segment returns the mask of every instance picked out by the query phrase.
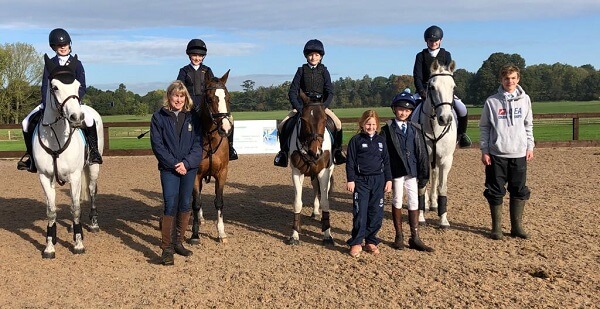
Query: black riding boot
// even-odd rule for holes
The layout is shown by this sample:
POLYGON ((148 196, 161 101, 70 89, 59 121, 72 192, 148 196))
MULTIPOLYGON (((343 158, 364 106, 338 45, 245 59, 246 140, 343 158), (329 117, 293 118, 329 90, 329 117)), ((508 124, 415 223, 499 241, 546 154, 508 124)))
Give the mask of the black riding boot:
POLYGON ((98 149, 98 139, 95 121, 91 127, 84 127, 82 131, 83 131, 90 151, 89 154, 89 160, 90 164, 102 164, 103 162, 101 155, 98 149))
POLYGON ((231 135, 228 137, 229 149, 229 161, 237 160, 238 159, 238 155, 236 151, 233 147, 234 134, 234 130, 232 129, 231 135))
POLYGON ((291 121, 296 118, 292 118, 294 119, 289 119, 283 124, 282 129, 278 134, 279 136, 280 150, 277 154, 274 160, 274 165, 276 166, 283 167, 287 167, 288 163, 288 156, 289 148, 288 137, 286 133, 287 121, 291 121))
POLYGON ((23 131, 24 140, 26 147, 26 152, 17 164, 17 170, 26 170, 35 174, 37 171, 34 160, 32 156, 32 141, 33 133, 23 131))
POLYGON ((469 148, 472 144, 471 140, 466 133, 467 129, 468 121, 468 115, 462 116, 463 117, 458 116, 458 117, 457 140, 460 148, 469 148))
POLYGON ((343 132, 343 131, 344 130, 340 129, 335 132, 334 136, 333 151, 334 160, 334 164, 339 165, 346 163, 346 157, 342 150, 343 132))

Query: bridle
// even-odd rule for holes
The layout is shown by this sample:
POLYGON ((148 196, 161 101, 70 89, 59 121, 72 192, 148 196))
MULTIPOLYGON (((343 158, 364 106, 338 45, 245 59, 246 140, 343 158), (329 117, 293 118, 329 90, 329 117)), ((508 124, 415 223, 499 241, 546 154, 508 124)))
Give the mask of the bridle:
MULTIPOLYGON (((210 134, 217 130, 223 137, 225 134, 222 128, 222 123, 225 118, 233 127, 233 122, 231 119, 231 112, 227 111, 228 112, 222 113, 214 112, 212 105, 213 102, 211 97, 205 94, 205 107, 207 108, 208 114, 212 123, 216 127, 208 133, 210 134)), ((206 88, 206 94, 208 94, 208 90, 216 90, 220 89, 225 90, 225 86, 220 83, 215 84, 217 85, 206 88)), ((227 134, 227 135, 231 135, 231 131, 227 134)))
MULTIPOLYGON (((324 140, 324 134, 315 132, 308 132, 302 133, 302 125, 305 121, 307 126, 310 126, 310 122, 307 120, 302 120, 302 116, 300 116, 301 121, 298 121, 296 130, 300 133, 296 139, 297 147, 304 161, 314 163, 320 158, 309 155, 309 151, 310 144, 317 141, 321 146, 324 140)), ((305 108, 317 106, 318 107, 323 107, 323 102, 312 102, 305 104, 305 108)))
POLYGON ((38 141, 41 147, 45 150, 47 154, 51 155, 53 159, 54 176, 58 184, 62 186, 67 182, 60 178, 58 174, 57 161, 58 157, 69 147, 73 134, 76 129, 68 118, 64 112, 64 106, 69 99, 76 99, 79 104, 81 104, 79 96, 74 94, 67 97, 60 103, 56 95, 55 88, 51 86, 50 91, 52 97, 52 101, 58 112, 59 116, 51 123, 46 123, 40 122, 40 126, 49 127, 53 134, 59 147, 59 150, 53 150, 48 146, 44 144, 41 138, 41 135, 38 131, 38 141), (68 127, 69 133, 66 142, 61 146, 56 132, 54 126, 63 119, 68 127))

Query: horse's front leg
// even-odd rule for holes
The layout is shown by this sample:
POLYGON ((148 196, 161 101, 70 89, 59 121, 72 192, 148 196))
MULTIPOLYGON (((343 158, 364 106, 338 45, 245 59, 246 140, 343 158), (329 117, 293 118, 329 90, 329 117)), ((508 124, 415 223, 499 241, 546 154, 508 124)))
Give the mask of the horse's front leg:
POLYGON ((429 211, 434 211, 438 210, 438 201, 437 197, 438 197, 440 170, 439 162, 436 162, 436 167, 431 169, 430 172, 430 180, 431 186, 430 184, 429 201, 429 211))
POLYGON ((445 229, 451 227, 447 218, 447 187, 448 175, 450 171, 453 159, 451 155, 447 159, 440 163, 439 181, 438 188, 439 194, 437 198, 438 207, 439 225, 440 228, 445 229))
POLYGON ((322 196, 321 193, 319 181, 320 181, 319 177, 311 177, 311 182, 313 189, 314 194, 313 207, 313 211, 311 215, 311 218, 317 220, 319 219, 321 205, 320 202, 322 196))
POLYGON ((288 244, 293 245, 299 245, 299 234, 301 230, 301 221, 302 199, 302 188, 304 179, 304 175, 294 168, 292 168, 292 181, 294 186, 295 192, 295 197, 293 206, 294 216, 292 235, 289 239, 288 244))
POLYGON ((418 202, 419 216, 419 220, 418 218, 419 225, 425 225, 426 223, 425 215, 424 214, 426 206, 427 187, 423 187, 418 189, 418 202))
POLYGON ((55 258, 55 245, 57 241, 56 230, 56 216, 55 193, 55 189, 54 184, 51 179, 40 173, 40 182, 46 196, 47 208, 46 212, 47 214, 47 224, 46 243, 46 247, 42 253, 42 257, 45 259, 51 259, 55 258))
POLYGON ((331 176, 333 165, 332 167, 323 169, 319 175, 319 184, 321 201, 322 211, 322 216, 321 220, 323 236, 323 245, 334 245, 334 240, 331 233, 330 217, 329 193, 331 182, 331 176))
POLYGON ((201 197, 202 183, 201 174, 196 175, 192 196, 192 210, 193 214, 192 229, 192 234, 188 242, 191 244, 196 245, 200 243, 199 231, 200 225, 204 220, 202 214, 201 203, 202 205, 201 197))
POLYGON ((89 172, 89 182, 87 190, 88 190, 91 204, 90 215, 89 213, 89 218, 91 222, 89 228, 89 232, 95 233, 100 230, 98 220, 98 215, 96 207, 95 201, 97 190, 97 182, 99 174, 99 164, 93 164, 88 166, 89 172))
POLYGON ((217 213, 217 219, 216 223, 218 234, 218 240, 222 243, 228 243, 227 235, 224 228, 223 212, 224 202, 223 197, 225 182, 227 175, 227 171, 225 168, 215 179, 215 198, 214 202, 217 213))
POLYGON ((81 206, 80 202, 81 188, 81 173, 80 172, 76 173, 73 173, 70 178, 70 183, 72 202, 71 211, 73 218, 73 229, 74 237, 73 235, 74 242, 73 253, 77 254, 81 254, 85 252, 85 249, 83 243, 83 231, 80 220, 81 214, 81 206))

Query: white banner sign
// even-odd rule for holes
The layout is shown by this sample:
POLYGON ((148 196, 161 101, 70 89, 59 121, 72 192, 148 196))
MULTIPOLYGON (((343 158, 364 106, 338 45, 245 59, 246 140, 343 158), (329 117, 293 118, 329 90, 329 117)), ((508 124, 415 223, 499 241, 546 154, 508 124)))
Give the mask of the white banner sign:
POLYGON ((279 143, 277 137, 277 124, 276 120, 238 120, 234 122, 234 147, 239 154, 252 154, 275 153, 279 152, 279 143))

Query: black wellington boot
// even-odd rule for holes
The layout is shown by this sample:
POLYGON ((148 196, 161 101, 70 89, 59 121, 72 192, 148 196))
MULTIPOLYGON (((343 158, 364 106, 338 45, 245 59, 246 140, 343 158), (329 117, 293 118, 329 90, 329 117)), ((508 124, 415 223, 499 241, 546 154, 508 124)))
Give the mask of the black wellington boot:
POLYGON ((515 199, 510 199, 510 208, 511 230, 511 236, 520 238, 524 239, 528 239, 529 235, 525 232, 522 226, 522 218, 525 204, 527 200, 515 199))
POLYGON ((98 144, 98 139, 95 121, 91 127, 85 127, 82 131, 86 134, 84 134, 90 150, 89 159, 90 164, 102 164, 103 162, 101 154, 99 153, 98 144))
POLYGON ((492 221, 492 228, 490 236, 491 239, 496 240, 500 240, 503 238, 502 225, 502 204, 496 205, 491 205, 490 203, 490 209, 492 221))

